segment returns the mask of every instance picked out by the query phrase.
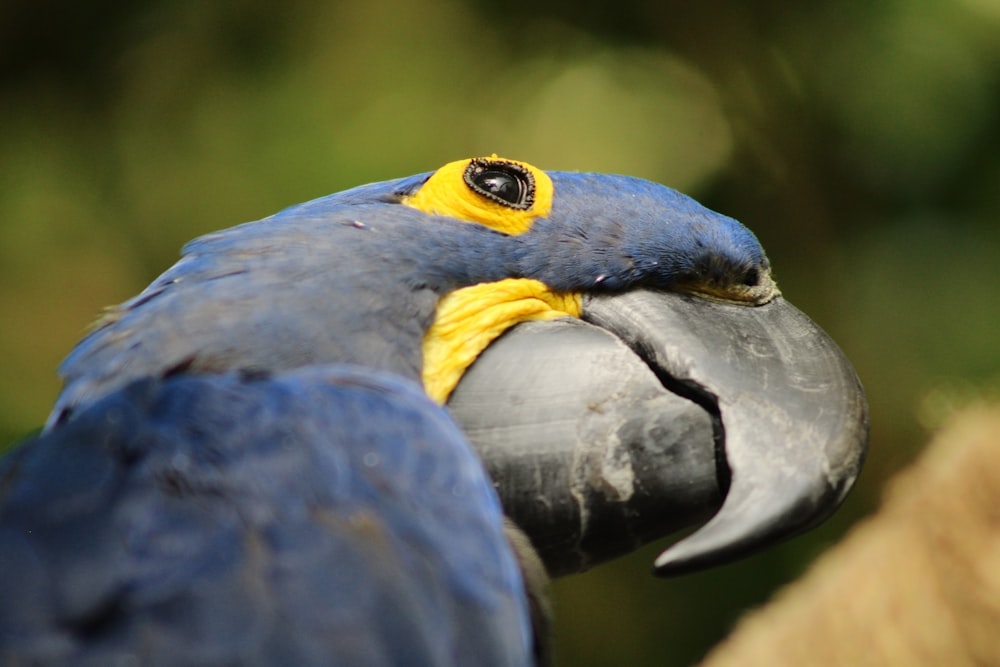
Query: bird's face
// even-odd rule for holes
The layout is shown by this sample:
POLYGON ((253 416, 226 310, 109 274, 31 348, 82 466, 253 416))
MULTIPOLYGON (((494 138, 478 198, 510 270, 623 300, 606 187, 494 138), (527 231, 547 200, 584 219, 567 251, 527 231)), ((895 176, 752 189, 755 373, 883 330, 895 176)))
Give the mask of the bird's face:
POLYGON ((723 300, 756 305, 767 303, 779 294, 765 253, 755 235, 738 221, 705 208, 696 201, 666 186, 629 176, 565 172, 547 172, 526 163, 492 156, 451 162, 401 194, 401 203, 425 212, 479 224, 515 238, 507 246, 516 256, 522 277, 538 279, 552 289, 567 292, 597 291, 618 292, 638 286, 695 293, 723 300))
POLYGON ((584 293, 619 293, 641 287, 696 294, 716 300, 754 306, 768 303, 779 294, 764 250, 752 232, 736 220, 714 212, 674 190, 646 180, 620 175, 544 171, 527 163, 492 156, 455 161, 426 176, 408 181, 394 190, 398 203, 423 212, 481 226, 499 233, 485 240, 495 254, 486 261, 506 266, 506 279, 488 280, 452 291, 440 302, 423 347, 423 380, 431 396, 445 401, 469 365, 498 334, 523 321, 585 315, 584 293))
MULTIPOLYGON (((541 171, 531 165, 492 157, 454 162, 414 184, 402 203, 435 215, 443 215, 489 227, 505 235, 520 281, 552 307, 508 324, 569 314, 598 325, 626 342, 671 390, 694 396, 719 419, 713 439, 724 448, 693 496, 701 503, 714 492, 726 496, 720 510, 705 527, 663 554, 656 563, 661 572, 679 572, 747 553, 772 540, 798 532, 826 517, 843 499, 858 473, 867 436, 867 416, 863 395, 850 366, 822 331, 780 298, 767 256, 754 234, 736 220, 711 211, 666 186, 627 176, 541 171), (555 305, 552 293, 564 299, 555 305)), ((614 478, 634 480, 612 493, 628 513, 643 454, 623 456, 620 448, 614 456, 629 463, 613 470, 603 482, 615 487, 614 478)), ((497 295, 489 284, 456 290, 438 305, 438 317, 449 319, 453 306, 475 290, 475 303, 486 304, 497 295)), ((534 350, 533 333, 507 345, 516 352, 491 355, 500 366, 527 357, 546 363, 534 350)), ((579 343, 560 368, 567 369, 582 357, 612 354, 608 341, 595 338, 579 343)), ((463 424, 490 423, 481 406, 470 408, 462 391, 452 405, 463 424)), ((427 340, 442 342, 433 326, 425 344, 425 385, 435 395, 436 355, 427 340)), ((578 568, 589 558, 578 548, 566 560, 563 542, 554 567, 578 568)), ((589 541, 585 509, 580 509, 581 529, 573 538, 578 545, 589 541)), ((505 499, 510 506, 535 507, 532 498, 519 498, 515 489, 505 499)), ((534 472, 508 471, 507 479, 544 475, 542 464, 534 472)), ((591 479, 577 489, 576 498, 594 498, 591 479)), ((705 472, 704 460, 689 459, 687 468, 697 475, 705 472)), ((558 368, 548 365, 545 381, 560 384, 558 368)), ((444 341, 440 358, 455 360, 454 347, 444 341)), ((569 467, 582 450, 578 448, 558 465, 569 467)), ((578 395, 592 395, 585 375, 578 395)), ((610 507, 606 497, 595 504, 603 514, 610 507)), ((569 372, 564 386, 582 379, 569 372)), ((534 516, 529 509, 521 520, 529 524, 534 516)), ((454 375, 456 383, 466 373, 464 367, 454 375)), ((489 388, 499 396, 510 388, 489 388)), ((616 378, 598 376, 609 385, 616 378)))

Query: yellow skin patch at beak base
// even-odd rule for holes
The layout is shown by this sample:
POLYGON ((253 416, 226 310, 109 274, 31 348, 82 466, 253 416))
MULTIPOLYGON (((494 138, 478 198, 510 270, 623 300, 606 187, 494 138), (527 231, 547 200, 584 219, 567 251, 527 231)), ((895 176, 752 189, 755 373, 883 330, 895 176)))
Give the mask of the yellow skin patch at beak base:
POLYGON ((423 382, 428 395, 441 405, 446 401, 466 370, 489 344, 507 329, 522 322, 534 320, 547 320, 563 317, 580 317, 582 302, 579 294, 554 292, 536 279, 506 279, 492 283, 484 283, 457 290, 444 297, 439 303, 435 320, 423 339, 423 382))
POLYGON ((480 224, 509 235, 519 235, 528 231, 535 219, 547 216, 551 211, 554 188, 550 177, 542 170, 523 162, 501 158, 494 155, 489 158, 476 158, 457 161, 445 165, 432 174, 416 193, 405 198, 403 204, 430 214, 451 217, 462 221, 480 224), (474 191, 465 181, 466 171, 474 161, 481 161, 516 165, 530 174, 533 180, 531 205, 526 208, 516 208, 489 199, 474 191))

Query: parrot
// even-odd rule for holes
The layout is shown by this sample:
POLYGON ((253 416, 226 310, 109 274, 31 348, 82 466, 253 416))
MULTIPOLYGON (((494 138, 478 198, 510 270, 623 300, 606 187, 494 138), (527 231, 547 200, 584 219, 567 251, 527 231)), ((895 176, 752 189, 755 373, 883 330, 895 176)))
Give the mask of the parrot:
POLYGON ((0 578, 0 660, 32 664, 544 664, 548 658, 545 577, 577 572, 687 526, 708 522, 657 558, 656 573, 677 574, 737 558, 814 526, 839 507, 861 469, 867 442, 867 404, 858 378, 835 342, 780 295, 764 250, 749 228, 666 186, 630 176, 541 170, 530 163, 492 156, 453 161, 432 172, 353 188, 199 238, 185 246, 180 260, 135 297, 106 311, 61 364, 63 387, 43 431, 0 460, 0 552, 12 555, 0 578))

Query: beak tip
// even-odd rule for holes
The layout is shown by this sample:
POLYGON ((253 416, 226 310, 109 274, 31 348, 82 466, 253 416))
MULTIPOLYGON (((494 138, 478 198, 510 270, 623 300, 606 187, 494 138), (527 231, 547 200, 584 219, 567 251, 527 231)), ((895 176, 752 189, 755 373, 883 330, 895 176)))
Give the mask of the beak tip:
POLYGON ((829 492, 816 496, 808 493, 808 500, 800 494, 798 501, 788 502, 788 499, 762 498, 758 501, 764 507, 721 511, 700 529, 663 551, 653 563, 657 576, 675 576, 732 562, 805 532, 825 520, 839 507, 843 494, 836 494, 829 492))
POLYGON ((655 333, 654 345, 646 345, 652 363, 674 378, 700 386, 716 399, 724 431, 725 460, 731 476, 728 491, 719 511, 698 530, 661 553, 654 564, 656 574, 665 576, 685 573, 734 560, 817 526, 838 508, 860 472, 868 440, 868 411, 863 389, 849 361, 822 329, 780 296, 756 309, 664 294, 657 298, 634 295, 629 303, 622 297, 614 304, 593 300, 590 307, 595 319, 616 322, 612 308, 631 303, 627 328, 655 333))
POLYGON ((845 431, 843 446, 835 448, 839 454, 827 463, 822 471, 815 469, 816 457, 803 458, 801 467, 791 467, 792 477, 776 478, 772 471, 749 470, 750 483, 733 483, 721 508, 707 523, 693 533, 661 552, 654 562, 654 573, 658 576, 676 576, 731 562, 808 531, 831 517, 842 504, 858 477, 865 457, 868 434, 867 406, 862 402, 863 411, 853 428, 845 431))

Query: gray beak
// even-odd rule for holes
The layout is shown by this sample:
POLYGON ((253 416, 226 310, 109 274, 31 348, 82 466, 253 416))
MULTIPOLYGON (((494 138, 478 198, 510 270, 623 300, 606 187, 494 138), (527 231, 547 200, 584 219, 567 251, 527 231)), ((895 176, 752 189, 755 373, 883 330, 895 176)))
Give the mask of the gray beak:
POLYGON ((840 504, 859 475, 868 442, 868 406, 855 371, 835 343, 810 319, 781 297, 756 308, 684 296, 638 292, 614 297, 595 297, 586 309, 587 319, 621 337, 664 381, 722 416, 724 459, 729 471, 729 486, 722 506, 706 525, 662 553, 654 562, 658 574, 673 574, 736 559, 822 523, 840 504))
POLYGON ((678 574, 736 559, 815 526, 837 509, 860 472, 868 436, 867 404, 856 374, 835 343, 813 322, 781 297, 763 306, 737 305, 670 293, 640 290, 624 294, 592 296, 585 302, 583 320, 525 324, 504 335, 481 355, 454 392, 448 406, 482 455, 509 515, 531 538, 552 576, 577 572, 683 528, 708 522, 661 554, 654 563, 657 574, 678 574))

